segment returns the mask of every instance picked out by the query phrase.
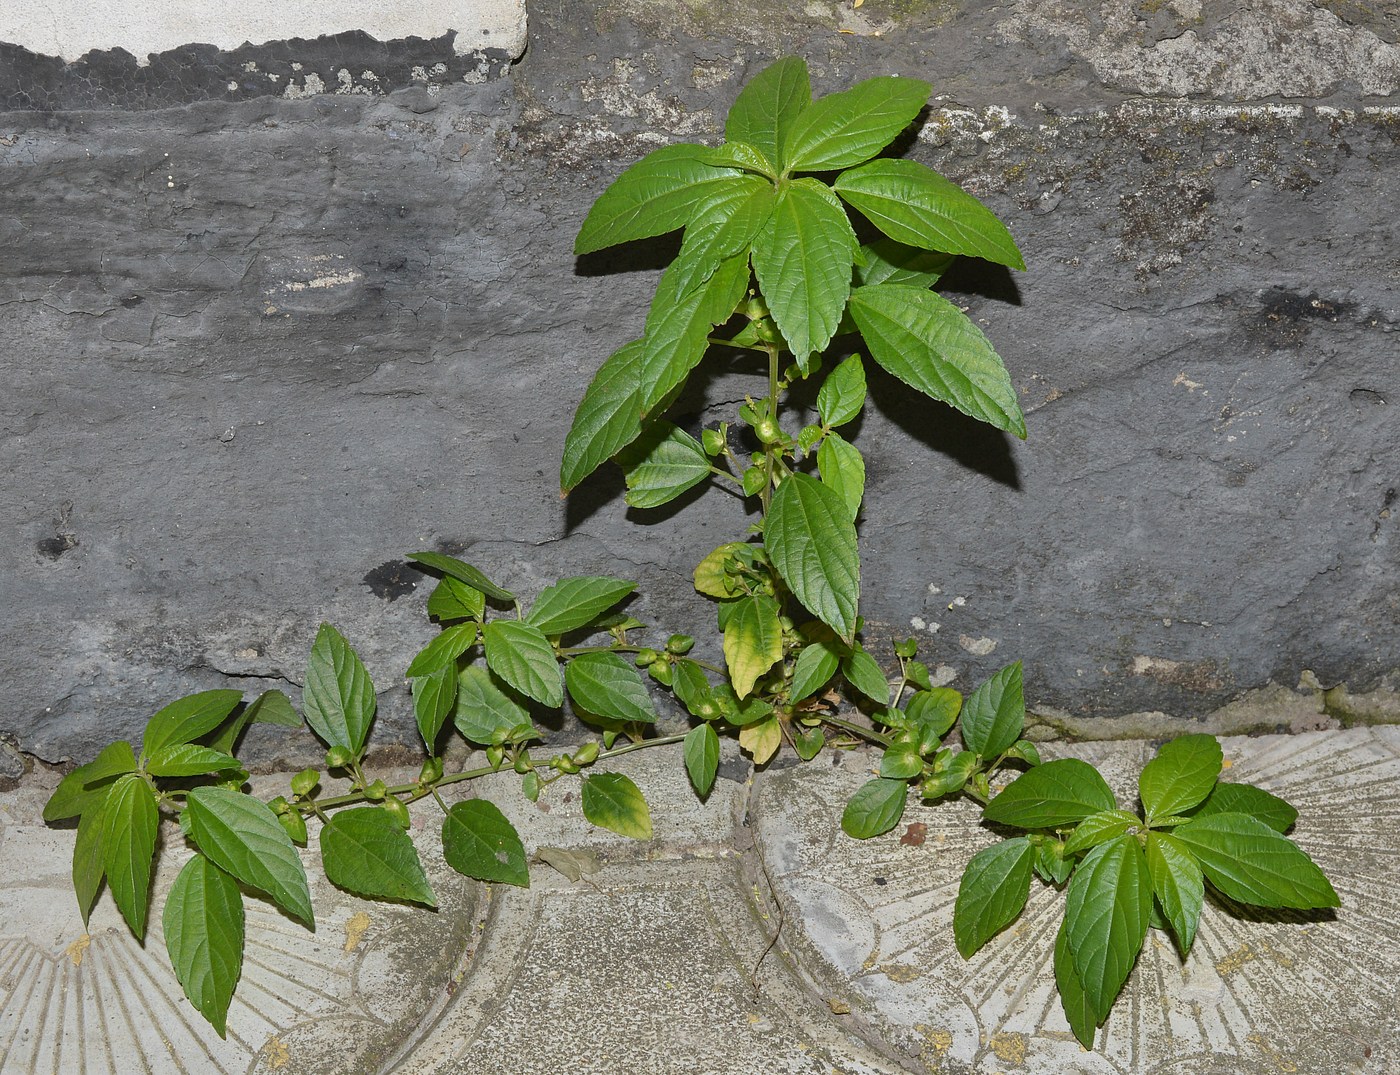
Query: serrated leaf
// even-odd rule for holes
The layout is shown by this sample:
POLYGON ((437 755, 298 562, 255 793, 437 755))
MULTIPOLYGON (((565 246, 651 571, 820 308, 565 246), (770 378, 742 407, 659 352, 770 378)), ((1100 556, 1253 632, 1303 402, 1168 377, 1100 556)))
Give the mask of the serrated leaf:
POLYGON ((919 691, 911 696, 905 707, 906 718, 928 732, 932 737, 940 739, 948 733, 956 722, 963 706, 963 696, 953 688, 943 687, 935 687, 919 691))
POLYGON ((719 190, 697 210, 694 218, 686 227, 685 236, 675 262, 675 287, 677 295, 684 296, 711 276, 724 259, 746 250, 754 238, 766 224, 775 204, 775 192, 772 182, 755 176, 743 176, 719 190))
POLYGON ((1223 754, 1219 743, 1213 735, 1197 734, 1179 737, 1163 745, 1142 770, 1139 779, 1140 798, 1149 821, 1156 817, 1181 814, 1203 802, 1215 785, 1223 763, 1223 754))
POLYGON ((573 882, 577 882, 584 876, 598 873, 603 866, 594 852, 586 850, 568 850, 550 847, 537 847, 532 860, 548 865, 573 882))
POLYGON ((671 423, 659 421, 652 424, 639 439, 618 454, 618 463, 624 470, 627 489, 626 502, 634 508, 652 508, 664 505, 710 477, 712 465, 698 441, 671 423))
POLYGON ((158 777, 187 777, 222 771, 243 768, 238 759, 224 752, 189 743, 172 743, 153 752, 147 759, 145 770, 148 774, 158 777))
POLYGON ((1066 899, 1065 922, 1070 956, 1088 1006, 1099 1024, 1106 1018, 1138 956, 1146 934, 1153 895, 1142 847, 1134 836, 1124 835, 1091 850, 1071 877, 1066 899))
POLYGON ((882 707, 890 704, 890 685, 878 663, 857 643, 842 662, 842 672, 848 682, 869 699, 882 707))
POLYGON ((1297 820, 1297 810, 1282 799, 1260 788, 1247 784, 1217 783, 1205 801, 1193 813, 1196 818, 1221 813, 1241 813, 1255 818, 1278 833, 1285 833, 1297 820))
POLYGON ((427 676, 443 667, 455 668, 458 658, 476 643, 480 626, 475 620, 445 628, 426 645, 412 660, 406 672, 406 677, 410 679, 427 676))
POLYGON ((218 866, 243 883, 268 895, 282 909, 314 930, 314 917, 304 869, 292 841, 270 808, 248 795, 220 787, 207 786, 193 789, 189 794, 186 811, 182 814, 182 825, 188 818, 189 832, 202 853, 218 866))
POLYGON ((847 91, 831 94, 814 102, 793 121, 784 149, 784 167, 790 171, 821 171, 848 168, 866 161, 884 148, 915 119, 927 100, 932 87, 921 80, 891 76, 865 80, 847 91))
POLYGON ((672 688, 676 697, 692 715, 702 716, 700 711, 707 702, 712 702, 710 683, 704 672, 693 659, 683 658, 674 662, 672 688))
POLYGON ((1192 947, 1204 901, 1204 886, 1201 866, 1185 845, 1171 835, 1159 832, 1149 832, 1146 845, 1146 861, 1154 895, 1172 930, 1183 960, 1192 947))
POLYGON ((336 811, 322 828, 319 841, 326 878, 343 889, 366 898, 409 901, 432 907, 437 907, 436 898, 424 872, 413 842, 398 820, 378 806, 367 806, 336 811))
POLYGON ((592 379, 577 408, 564 445, 560 476, 561 489, 566 492, 574 488, 599 466, 641 435, 642 398, 641 375, 647 342, 640 338, 624 345, 604 362, 592 379))
POLYGON ((1142 825, 1141 819, 1131 813, 1115 809, 1088 815, 1074 830, 1065 841, 1063 851, 1066 856, 1077 855, 1123 834, 1131 827, 1142 825))
POLYGON ((1019 737, 1024 724, 1025 710, 1021 662, 1017 661, 1003 668, 975 689, 962 705, 961 731, 965 747, 985 758, 994 758, 1012 746, 1019 737))
POLYGON ((212 690, 198 693, 182 698, 164 707, 148 720, 143 736, 142 755, 150 755, 167 745, 189 743, 211 731, 224 721, 242 699, 242 692, 235 690, 212 690))
POLYGON ((302 719, 285 693, 279 690, 273 689, 263 692, 240 712, 228 718, 220 725, 215 733, 206 736, 204 746, 232 755, 244 729, 255 722, 290 728, 302 728, 302 719))
POLYGON ((863 364, 860 355, 851 355, 836 366, 825 378, 818 392, 817 406, 823 425, 833 428, 852 421, 860 412, 865 403, 867 391, 866 380, 863 364))
POLYGON ((458 675, 457 698, 453 716, 455 727, 468 741, 482 746, 497 745, 518 740, 519 735, 529 733, 532 729, 529 710, 504 690, 500 682, 486 668, 479 665, 470 665, 458 675))
POLYGON ((1021 913, 1027 900, 1032 872, 1033 849, 1027 837, 1016 837, 983 849, 970 860, 962 876, 954 909, 953 923, 955 940, 959 951, 966 960, 1021 913))
POLYGON ((1066 922, 1062 922, 1056 940, 1053 962, 1055 976, 1062 1007, 1072 1032, 1085 1049, 1092 1049, 1095 1029, 1100 1021, 1089 1002, 1082 982, 1079 977, 1070 954, 1070 945, 1066 922))
POLYGON ((720 747, 718 736, 711 724, 705 723, 694 728, 686 735, 683 745, 684 762, 691 782, 697 794, 702 798, 708 795, 716 780, 720 747))
POLYGON ((1340 906, 1339 898, 1326 876, 1297 845, 1254 817, 1236 813, 1218 813, 1198 817, 1174 829, 1172 834, 1198 861, 1207 880, 1224 895, 1239 902, 1264 907, 1308 909, 1340 906))
POLYGON ((707 163, 724 167, 734 167, 770 179, 776 179, 776 169, 772 160, 754 145, 740 141, 726 141, 725 143, 711 149, 703 158, 707 163))
POLYGON ((976 198, 922 163, 900 159, 880 159, 845 172, 835 179, 834 188, 840 197, 863 214, 892 240, 933 251, 969 255, 1016 269, 1026 268, 1013 238, 999 219, 976 198))
POLYGON ((122 740, 110 744, 101 751, 97 758, 66 775, 47 802, 42 815, 46 823, 84 814, 90 808, 100 806, 106 795, 111 782, 121 775, 136 771, 136 757, 130 744, 122 740))
POLYGON ((664 234, 682 227, 693 217, 696 207, 727 181, 741 174, 735 169, 717 167, 704 162, 710 147, 683 143, 661 147, 630 166, 599 196, 587 215, 574 244, 574 254, 584 255, 622 242, 664 234))
POLYGON ((454 804, 448 811, 442 827, 443 857, 453 869, 466 876, 482 881, 506 883, 520 887, 529 887, 529 871, 523 844, 517 831, 498 807, 485 799, 473 799, 454 804))
POLYGON ((182 869, 168 894, 162 918, 167 951, 176 976, 189 1000, 222 1038, 226 1037, 227 1012, 241 972, 245 928, 242 895, 234 878, 198 852, 182 869))
POLYGON ((144 940, 149 903, 151 871, 159 825, 159 812, 154 792, 144 779, 134 774, 126 774, 117 778, 108 792, 103 805, 101 845, 104 871, 113 899, 138 940, 144 940))
POLYGON ((728 114, 724 128, 727 141, 747 143, 758 149, 775 165, 783 167, 783 145, 795 121, 811 103, 810 81, 805 60, 791 55, 773 63, 751 79, 737 97, 728 114))
POLYGON ((447 554, 429 551, 406 553, 408 559, 416 561, 456 579, 479 591, 487 597, 503 602, 512 602, 516 599, 511 592, 496 585, 475 567, 447 554))
POLYGON ((616 773, 596 773, 584 778, 582 786, 582 807, 585 817, 593 824, 635 839, 648 840, 652 838, 652 822, 648 806, 641 792, 633 781, 625 775, 616 773))
POLYGON ((998 793, 984 809, 985 820, 1027 829, 1058 828, 1076 824, 1092 814, 1117 808, 1111 789, 1093 766, 1077 759, 1061 759, 1042 764, 1022 774, 998 793))
POLYGON ((427 675, 413 679, 411 685, 416 723, 429 754, 437 756, 436 744, 448 716, 453 713, 456 704, 459 673, 455 662, 440 665, 427 675))
POLYGON ((888 284, 902 284, 926 289, 936 284, 955 259, 956 255, 927 250, 901 243, 889 238, 883 238, 862 246, 855 270, 855 280, 858 285, 888 284))
POLYGON ((754 683, 782 658, 782 630, 777 602, 764 595, 751 595, 727 603, 729 613, 724 628, 724 652, 731 682, 738 698, 744 699, 752 692, 754 683))
POLYGON ((451 576, 446 576, 438 581, 427 602, 427 614, 444 623, 460 619, 481 619, 485 609, 485 596, 482 592, 451 576))
POLYGON ((682 270, 674 265, 664 273, 648 312, 641 354, 635 373, 643 417, 653 412, 680 387, 708 349, 710 329, 732 317, 749 284, 749 260, 746 252, 723 259, 707 281, 683 296, 677 286, 682 280, 682 270))
POLYGON ((553 648, 543 633, 537 627, 518 621, 497 619, 486 624, 482 630, 487 666, 506 683, 526 696, 552 708, 562 706, 563 691, 558 664, 553 648))
POLYGON ((853 640, 859 595, 860 567, 855 529, 842 496, 808 475, 795 473, 787 477, 773 495, 765 527, 765 546, 774 565, 798 601, 849 643, 853 640))
POLYGON ((826 348, 836 331, 851 290, 852 266, 858 244, 844 209, 826 186, 809 178, 792 181, 780 193, 764 228, 752 239, 752 265, 772 317, 798 361, 826 348))
POLYGON ((1016 393, 1003 363, 982 331, 957 307, 932 291, 904 285, 880 284, 852 289, 849 309, 875 361, 910 386, 977 419, 1022 438, 1027 434, 1016 393))
POLYGON ((636 589, 636 583, 611 577, 582 576, 561 579, 541 592, 526 618, 526 622, 538 628, 547 636, 557 636, 585 627, 636 589))
POLYGON ((348 642, 332 625, 322 623, 310 654, 303 698, 306 723, 327 745, 345 747, 358 757, 363 750, 375 712, 375 691, 367 670, 348 642))
POLYGON ((906 781, 877 777, 864 784, 853 796, 843 811, 841 826, 848 836, 858 839, 870 838, 888 831, 898 824, 906 804, 909 786, 906 781))
POLYGON ((864 460, 858 449, 835 432, 830 432, 819 446, 817 455, 818 471, 822 483, 838 491, 845 503, 853 520, 859 512, 864 493, 866 474, 864 460))
POLYGON ((91 909, 100 890, 105 874, 103 847, 104 817, 103 806, 111 785, 104 785, 95 794, 100 800, 84 809, 78 823, 72 861, 72 881, 79 910, 86 930, 91 909))
POLYGON ((637 669, 613 652, 594 652, 580 655, 570 660, 565 669, 565 680, 569 694, 577 708, 594 717, 603 717, 625 722, 655 723, 657 716, 651 696, 637 669))
POLYGON ((840 661, 839 651, 834 641, 818 640, 807 643, 799 652, 794 665, 790 701, 794 704, 813 695, 830 681, 838 669, 840 661))

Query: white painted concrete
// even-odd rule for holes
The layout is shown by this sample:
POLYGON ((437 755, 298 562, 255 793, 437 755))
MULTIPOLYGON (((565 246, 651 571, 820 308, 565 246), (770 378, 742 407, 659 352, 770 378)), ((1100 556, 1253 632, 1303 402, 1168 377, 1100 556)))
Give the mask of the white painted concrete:
POLYGON ((485 47, 502 48, 517 57, 524 49, 526 18, 524 0, 304 0, 290 5, 282 0, 243 0, 235 4, 215 0, 0 0, 0 41, 18 44, 38 53, 75 60, 91 50, 124 49, 144 61, 148 55, 192 43, 213 44, 223 49, 297 37, 310 38, 359 29, 382 41, 413 36, 432 38, 456 30, 455 48, 459 54, 485 47))

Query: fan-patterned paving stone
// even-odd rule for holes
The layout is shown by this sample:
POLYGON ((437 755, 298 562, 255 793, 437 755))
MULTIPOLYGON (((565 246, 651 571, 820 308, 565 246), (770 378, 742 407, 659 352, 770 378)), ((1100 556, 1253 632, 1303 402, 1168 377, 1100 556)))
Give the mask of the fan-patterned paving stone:
MULTIPOLYGON (((1024 915, 967 962, 954 947, 951 921, 961 871, 971 856, 996 840, 970 803, 909 808, 894 831, 871 841, 851 841, 832 830, 845 801, 870 775, 876 756, 854 753, 834 764, 773 774, 761 782, 753 808, 758 841, 778 898, 787 906, 791 942, 816 988, 841 995, 874 1034, 896 1045, 910 1063, 935 1073, 1023 1072, 1062 1075, 1394 1075, 1400 1068, 1400 727, 1224 740, 1227 780, 1256 783, 1293 803, 1300 815, 1290 835, 1329 875, 1343 902, 1336 913, 1236 912, 1209 900, 1194 949, 1183 964, 1166 934, 1151 930, 1140 960, 1090 1053, 1070 1033, 1053 986, 1052 953, 1064 897, 1035 880, 1024 915)), ((1046 757, 1075 755, 1100 766, 1124 805, 1136 804, 1135 774, 1154 751, 1149 743, 1115 743, 1046 748, 1046 757)))

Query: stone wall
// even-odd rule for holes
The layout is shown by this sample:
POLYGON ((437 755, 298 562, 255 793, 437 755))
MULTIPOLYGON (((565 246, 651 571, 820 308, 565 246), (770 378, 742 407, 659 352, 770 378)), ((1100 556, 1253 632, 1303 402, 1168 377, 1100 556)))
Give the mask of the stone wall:
MULTIPOLYGON (((419 547, 457 551, 526 596, 558 574, 614 572, 640 580, 642 619, 703 634, 713 613, 688 585, 694 562, 745 527, 734 499, 712 492, 658 513, 626 510, 615 474, 559 499, 557 465, 573 404, 601 359, 636 334, 666 243, 575 260, 570 243, 591 201, 628 162, 665 141, 715 139, 739 86, 777 54, 804 54, 820 94, 887 72, 929 78, 937 96, 905 152, 969 187, 1010 224, 1030 267, 1017 275, 962 264, 944 289, 982 323, 1012 370, 1031 433, 1022 445, 877 380, 858 438, 868 462, 863 604, 872 637, 917 633, 928 661, 964 690, 1009 659, 1024 659, 1031 703, 1061 730, 1160 730, 1208 718, 1237 727, 1288 727, 1334 719, 1317 688, 1343 683, 1391 706, 1400 652, 1400 564, 1395 503, 1400 482, 1400 262, 1394 224, 1400 197, 1400 24, 1391 7, 1354 0, 1110 0, 1102 4, 893 0, 734 5, 593 0, 530 9, 528 49, 464 47, 461 29, 382 43, 362 33, 243 46, 188 45, 139 62, 128 50, 59 58, 0 43, 0 327, 8 390, 0 399, 0 734, 42 759, 85 758, 175 695, 212 686, 297 688, 317 623, 333 620, 361 650, 382 693, 378 744, 415 738, 400 670, 429 633, 423 578, 400 558, 419 547)), ((683 425, 722 419, 756 382, 736 370, 700 378, 679 404, 683 425)), ((293 749, 266 729, 251 746, 266 761, 293 749)))

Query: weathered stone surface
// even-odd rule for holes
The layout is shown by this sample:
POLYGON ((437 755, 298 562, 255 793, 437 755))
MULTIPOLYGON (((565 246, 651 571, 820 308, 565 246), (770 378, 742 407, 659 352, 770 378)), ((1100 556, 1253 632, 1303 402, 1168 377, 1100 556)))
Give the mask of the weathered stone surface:
MULTIPOLYGON (((730 498, 710 493, 659 513, 624 512, 614 475, 559 501, 554 477, 571 407, 602 358, 637 333, 665 243, 575 261, 567 252, 588 204, 625 163, 665 140, 714 138, 740 84, 780 50, 807 55, 819 93, 886 71, 932 78, 938 97, 906 152, 970 186, 1010 223, 1031 268, 1015 277, 963 265, 947 285, 998 344, 1029 413, 1030 441, 1014 444, 876 378, 859 439, 868 461, 864 607, 872 636, 918 633, 927 659, 965 689, 1003 662, 1025 660, 1031 701, 1076 720, 1158 711, 1178 727, 1270 682, 1372 690, 1400 661, 1400 588, 1394 524, 1397 283, 1389 242, 1400 167, 1393 19, 1366 5, 1281 0, 1249 13, 1222 2, 1109 7, 1093 18, 1036 4, 868 3, 734 12, 637 1, 531 12, 531 48, 504 79, 375 95, 329 92, 301 101, 267 96, 231 103, 69 68, 50 98, 15 98, 0 120, 0 311, 10 389, 0 406, 1 661, 8 692, 0 727, 43 758, 86 757, 176 694, 222 684, 296 686, 317 622, 333 619, 363 651, 382 693, 378 743, 413 740, 400 672, 428 632, 403 552, 433 545, 465 552, 527 597, 557 574, 611 572, 639 579, 641 618, 701 634, 713 612, 688 589, 692 564, 747 525, 730 498), (33 111, 97 103, 109 112, 33 111)), ((700 376, 679 405, 682 425, 718 421, 758 381, 734 369, 700 376)), ((281 48, 237 56, 275 74, 293 55, 281 48)), ((297 749, 273 734, 252 743, 264 762, 297 749)), ((248 93, 285 92, 266 78, 248 93)))

